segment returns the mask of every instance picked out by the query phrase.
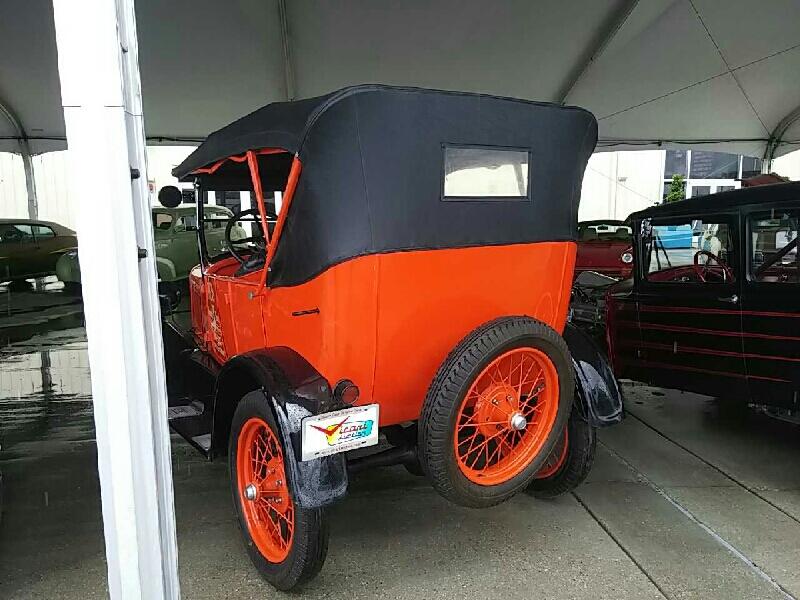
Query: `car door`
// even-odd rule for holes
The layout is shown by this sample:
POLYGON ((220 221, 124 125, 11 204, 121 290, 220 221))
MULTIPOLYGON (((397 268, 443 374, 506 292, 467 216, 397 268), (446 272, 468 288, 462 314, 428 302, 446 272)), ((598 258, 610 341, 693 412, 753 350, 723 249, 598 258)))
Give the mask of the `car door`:
POLYGON ((31 225, 22 223, 8 223, 0 225, 0 280, 7 280, 30 277, 38 273, 38 255, 31 225))
POLYGON ((644 223, 647 233, 643 245, 640 280, 636 296, 640 338, 635 353, 639 377, 658 385, 703 393, 720 397, 742 394, 745 387, 745 368, 741 338, 740 281, 736 266, 742 261, 738 255, 738 214, 719 214, 653 220, 644 223))
POLYGON ((32 226, 37 254, 37 272, 42 273, 51 273, 55 272, 55 266, 58 259, 64 249, 63 239, 59 238, 52 227, 45 225, 38 224, 32 226))
POLYGON ((798 409, 798 392, 800 386, 800 284, 797 241, 800 216, 800 198, 795 205, 781 208, 755 209, 746 213, 744 217, 747 234, 747 277, 743 284, 742 303, 743 340, 750 394, 754 403, 798 409))
POLYGON ((183 214, 177 217, 172 233, 169 249, 169 255, 175 266, 177 280, 188 276, 190 270, 199 262, 198 257, 197 234, 197 224, 195 215, 191 214, 183 214))
POLYGON ((152 213, 153 233, 158 276, 160 280, 167 281, 173 281, 176 277, 176 267, 174 263, 172 255, 173 227, 175 223, 174 215, 170 211, 162 209, 154 209, 152 213))

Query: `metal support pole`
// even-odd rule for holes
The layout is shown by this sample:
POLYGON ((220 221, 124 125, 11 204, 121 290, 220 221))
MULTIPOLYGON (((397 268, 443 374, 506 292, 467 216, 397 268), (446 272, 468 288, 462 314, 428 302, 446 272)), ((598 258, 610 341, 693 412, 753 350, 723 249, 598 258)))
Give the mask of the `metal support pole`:
POLYGON ((78 240, 96 430, 109 589, 111 599, 155 600, 179 598, 177 555, 163 354, 152 234, 133 0, 83 0, 79 9, 72 0, 53 0, 60 81, 69 152, 71 197, 78 201, 78 240))
POLYGON ((32 157, 26 140, 21 140, 20 144, 22 148, 22 158, 26 184, 28 207, 28 214, 29 218, 34 220, 38 219, 38 202, 35 179, 35 175, 32 157))
POLYGON ((289 101, 295 100, 296 93, 295 86, 295 79, 292 64, 292 58, 290 38, 289 18, 287 13, 286 0, 278 0, 279 17, 283 55, 284 74, 286 90, 286 99, 289 101))
POLYGON ((38 203, 35 180, 35 175, 30 148, 28 141, 27 133, 22 123, 14 111, 7 103, 0 99, 0 113, 4 116, 14 129, 18 138, 20 147, 20 153, 22 158, 26 184, 28 207, 28 215, 30 219, 38 219, 38 203))

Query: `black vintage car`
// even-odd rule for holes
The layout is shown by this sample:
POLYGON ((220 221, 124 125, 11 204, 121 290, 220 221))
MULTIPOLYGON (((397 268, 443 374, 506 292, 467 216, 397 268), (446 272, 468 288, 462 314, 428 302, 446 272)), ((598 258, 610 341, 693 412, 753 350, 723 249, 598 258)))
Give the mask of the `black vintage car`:
POLYGON ((800 423, 800 276, 798 269, 797 233, 800 216, 800 183, 785 183, 731 191, 651 208, 630 215, 634 232, 635 276, 608 289, 606 315, 609 350, 616 376, 706 394, 723 399, 742 399, 774 416, 800 423))

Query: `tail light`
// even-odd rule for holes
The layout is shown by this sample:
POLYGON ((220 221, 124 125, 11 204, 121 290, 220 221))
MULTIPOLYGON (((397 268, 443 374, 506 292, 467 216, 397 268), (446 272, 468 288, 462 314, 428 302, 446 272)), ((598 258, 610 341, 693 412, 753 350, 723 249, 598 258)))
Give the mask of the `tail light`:
POLYGON ((334 400, 341 404, 348 405, 353 405, 358 400, 360 393, 359 388, 350 380, 345 379, 340 381, 339 381, 335 387, 333 395, 334 396, 334 400))
POLYGON ((624 264, 628 265, 632 263, 634 258, 632 252, 633 250, 631 246, 620 255, 620 259, 624 264))

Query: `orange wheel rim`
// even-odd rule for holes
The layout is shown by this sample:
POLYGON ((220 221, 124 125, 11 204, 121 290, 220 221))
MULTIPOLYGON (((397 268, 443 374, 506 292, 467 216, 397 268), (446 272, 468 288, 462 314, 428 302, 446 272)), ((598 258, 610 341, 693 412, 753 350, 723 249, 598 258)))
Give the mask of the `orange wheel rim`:
POLYGON ((474 380, 458 410, 455 423, 454 447, 458 468, 467 479, 477 484, 490 486, 505 483, 523 471, 541 452, 554 425, 558 411, 559 385, 556 368, 544 352, 531 347, 523 347, 507 351, 490 362, 474 380))
POLYGON ((268 424, 258 416, 248 420, 241 429, 237 444, 237 482, 240 503, 249 534, 258 550, 270 563, 281 563, 288 555, 291 548, 294 529, 294 506, 288 491, 283 454, 279 440, 268 424))
POLYGON ((550 454, 542 467, 537 473, 536 479, 543 479, 551 477, 558 473, 566 461, 568 450, 568 433, 565 427, 564 435, 550 454))

